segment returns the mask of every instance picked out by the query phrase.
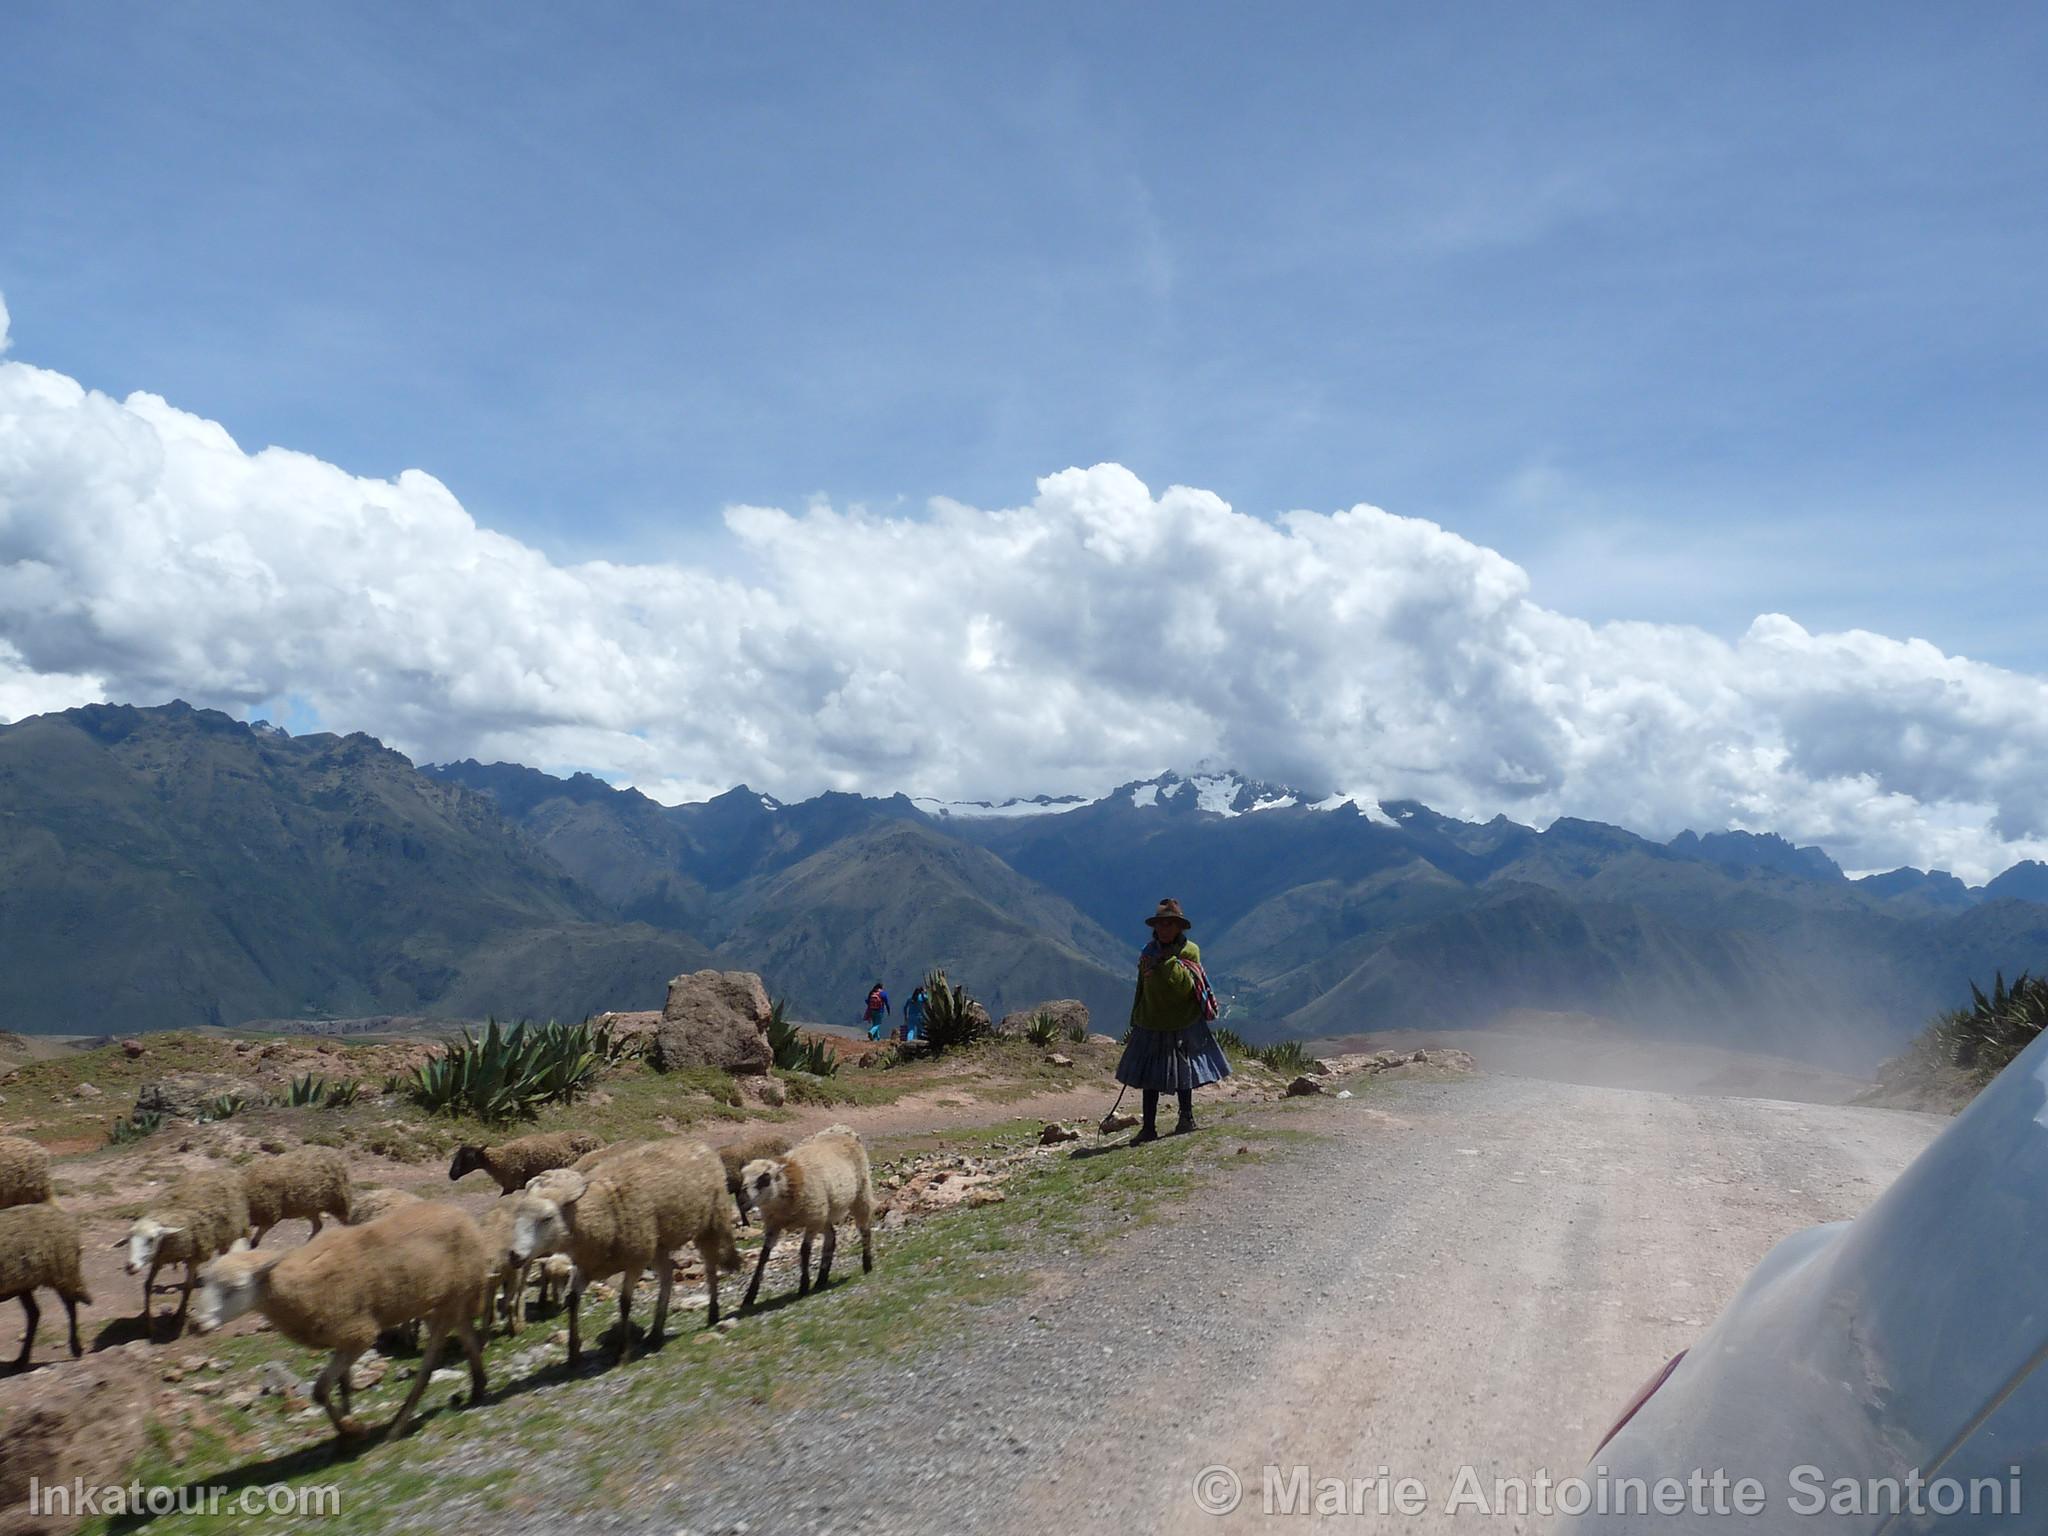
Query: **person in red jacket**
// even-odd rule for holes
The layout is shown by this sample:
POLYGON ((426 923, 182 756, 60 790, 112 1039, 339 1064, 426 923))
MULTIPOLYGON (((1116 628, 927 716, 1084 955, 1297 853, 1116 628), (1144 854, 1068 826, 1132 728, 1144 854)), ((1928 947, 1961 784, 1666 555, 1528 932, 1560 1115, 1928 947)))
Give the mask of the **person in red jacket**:
POLYGON ((863 1015, 870 1041, 879 1041, 882 1034, 882 1019, 891 1012, 890 1000, 879 978, 874 983, 866 998, 863 1015))

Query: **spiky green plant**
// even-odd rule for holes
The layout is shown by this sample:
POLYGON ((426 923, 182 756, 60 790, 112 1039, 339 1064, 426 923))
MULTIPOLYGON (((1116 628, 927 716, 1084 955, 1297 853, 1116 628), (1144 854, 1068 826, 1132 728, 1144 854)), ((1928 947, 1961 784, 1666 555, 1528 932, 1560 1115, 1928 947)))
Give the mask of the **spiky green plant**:
POLYGON ((321 1100, 322 1107, 333 1109, 347 1107, 357 1102, 364 1090, 361 1081, 351 1079, 339 1081, 327 1085, 321 1100))
POLYGON ((1069 1021, 1065 1031, 1067 1042, 1078 1045, 1085 1043, 1089 1035, 1089 1027, 1087 1022, 1077 1015, 1069 1021))
POLYGON ((292 1108, 315 1107, 321 1103, 326 1089, 325 1079, 309 1073, 291 1080, 286 1101, 287 1106, 292 1108))
POLYGON ((1051 1013, 1042 1011, 1032 1015, 1025 1028, 1025 1038, 1032 1045, 1041 1047, 1053 1045, 1060 1037, 1061 1025, 1051 1013))
POLYGON ((597 1078, 603 1059, 589 1021, 568 1027, 553 1021, 538 1026, 524 1020, 505 1030, 493 1016, 481 1038, 464 1029, 461 1043, 448 1046, 420 1066, 405 1084, 405 1092, 420 1106, 434 1112, 465 1111, 489 1122, 532 1117, 543 1104, 571 1101, 597 1078))
POLYGON ((1224 1026, 1212 1026, 1212 1034, 1220 1048, 1232 1059, 1240 1059, 1252 1053, 1251 1047, 1236 1031, 1224 1026))
POLYGON ((943 969, 934 969, 923 978, 928 997, 923 1039, 933 1053, 940 1053, 979 1042, 993 1033, 993 1027, 986 1012, 962 986, 951 985, 943 969))
POLYGON ((1949 1014, 1945 1020, 1954 1063, 1988 1080, 2024 1050, 2048 1025, 2048 977, 2034 977, 2023 971, 2008 988, 2000 971, 1995 975, 1993 992, 1987 996, 1975 983, 1971 983, 1972 1007, 1949 1014))
POLYGON ((216 1097, 206 1103, 198 1117, 202 1122, 215 1123, 231 1119, 249 1104, 247 1097, 239 1092, 230 1092, 216 1097))
POLYGON ((111 1122, 109 1132, 109 1145, 125 1145, 153 1134, 162 1128, 164 1117, 160 1110, 135 1111, 128 1116, 111 1122))
POLYGON ((838 1057, 824 1041, 807 1037, 787 1017, 786 1000, 777 999, 772 1003, 767 1032, 774 1066, 783 1070, 800 1071, 819 1076, 833 1076, 839 1071, 838 1057))
POLYGON ((1271 1070, 1282 1074, 1299 1073, 1306 1070, 1312 1059, 1298 1040, 1288 1040, 1252 1050, 1251 1054, 1271 1070))

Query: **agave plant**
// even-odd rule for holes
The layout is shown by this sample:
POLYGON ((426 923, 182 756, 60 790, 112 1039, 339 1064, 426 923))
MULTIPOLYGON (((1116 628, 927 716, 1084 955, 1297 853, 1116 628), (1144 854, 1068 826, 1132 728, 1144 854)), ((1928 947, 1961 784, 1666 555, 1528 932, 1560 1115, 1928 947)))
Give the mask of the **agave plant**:
POLYGON ((1271 1070, 1281 1074, 1298 1073, 1305 1071, 1312 1059, 1298 1040, 1288 1040, 1252 1050, 1251 1054, 1271 1070))
POLYGON ((344 1108, 357 1102, 364 1090, 361 1081, 351 1079, 328 1084, 320 1103, 327 1108, 344 1108))
POLYGON ((493 1016, 480 1038, 465 1028, 460 1044, 449 1046, 420 1066, 405 1084, 406 1094, 429 1111, 464 1111, 493 1122, 533 1116, 543 1104, 571 1101, 597 1077, 603 1060, 589 1021, 570 1027, 553 1021, 537 1026, 524 1020, 505 1030, 493 1016))
POLYGON ((1250 1045, 1234 1030, 1225 1026, 1218 1025, 1212 1027, 1212 1035, 1221 1049, 1231 1058, 1240 1058, 1252 1054, 1250 1045))
POLYGON ((326 1088, 325 1079, 309 1073, 291 1080, 286 1101, 289 1108, 317 1107, 322 1101, 326 1088))
POLYGON ((819 1076, 833 1076, 839 1069, 838 1057, 824 1041, 805 1037, 797 1026, 788 1020, 785 999, 772 1002, 767 1032, 774 1065, 783 1070, 800 1071, 819 1076))
POLYGON ((1041 1011, 1033 1016, 1027 1023, 1024 1031, 1026 1040, 1032 1045, 1042 1047, 1051 1045, 1060 1038, 1060 1023, 1051 1013, 1041 1011))
POLYGON ((154 1134, 162 1127, 164 1116, 160 1110, 136 1111, 125 1118, 112 1121, 109 1131, 109 1145, 124 1145, 154 1134))
POLYGON ((1985 1078, 1993 1077, 2048 1026, 2048 977, 2036 978, 2023 971, 2008 988, 2000 972, 1995 974, 1993 993, 1988 996, 1972 982, 1972 1007, 1948 1015, 1945 1030, 1952 1042, 1952 1055, 1956 1066, 1972 1069, 1985 1078))
POLYGON ((199 1118, 203 1122, 222 1122, 232 1118, 248 1105, 246 1096, 237 1092, 231 1092, 214 1097, 203 1106, 199 1118))
POLYGON ((923 1036, 932 1051, 938 1053, 975 1043, 991 1035, 994 1030, 986 1010, 973 1000, 964 987, 952 985, 943 969, 934 969, 925 976, 924 983, 928 996, 923 1036))

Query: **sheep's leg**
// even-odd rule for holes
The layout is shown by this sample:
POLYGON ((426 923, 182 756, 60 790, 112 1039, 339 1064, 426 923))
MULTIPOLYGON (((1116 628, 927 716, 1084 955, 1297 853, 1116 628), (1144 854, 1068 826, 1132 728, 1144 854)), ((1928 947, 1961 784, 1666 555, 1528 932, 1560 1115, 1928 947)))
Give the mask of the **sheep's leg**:
POLYGON ((336 1350, 314 1384, 312 1394, 314 1401, 326 1411, 338 1435, 343 1438, 352 1438, 362 1434, 362 1428, 345 1408, 337 1411, 335 1387, 337 1380, 344 1382, 355 1357, 351 1352, 336 1350))
POLYGON ((146 1274, 144 1282, 144 1303, 140 1316, 145 1322, 151 1318, 154 1283, 161 1266, 159 1261, 153 1260, 146 1274))
POLYGON ((634 1356, 634 1336, 631 1318, 631 1307, 633 1290, 639 1278, 639 1269, 630 1264, 621 1276, 619 1296, 620 1306, 620 1326, 622 1334, 621 1362, 629 1362, 634 1356))
POLYGON ((173 1338, 182 1336, 189 1311, 189 1306, 199 1264, 196 1259, 186 1261, 184 1278, 179 1305, 175 1316, 173 1338))
POLYGON ((665 1324, 672 1294, 674 1279, 674 1265, 672 1256, 661 1256, 658 1265, 657 1298, 650 1340, 650 1344, 658 1344, 664 1336, 665 1324))
POLYGON ((814 1234, 806 1230, 800 1245, 800 1283, 798 1293, 799 1297, 807 1295, 811 1288, 810 1262, 814 1239, 814 1234))
POLYGON ((475 1328, 469 1325, 466 1318, 458 1323, 458 1337, 463 1347, 469 1363, 472 1383, 471 1407, 481 1403, 487 1388, 481 1342, 475 1328))
POLYGON ((427 1340, 422 1357, 417 1367, 413 1385, 394 1419, 378 1438, 384 1441, 396 1439, 401 1435, 419 1399, 423 1394, 432 1376, 438 1356, 449 1329, 446 1322, 437 1320, 429 1322, 427 1340))
POLYGON ((523 1332, 525 1306, 524 1297, 531 1261, 518 1264, 507 1288, 508 1332, 513 1335, 523 1332))
POLYGON ((863 1273, 871 1273, 873 1268, 872 1224, 873 1220, 872 1207, 868 1199, 863 1196, 856 1200, 851 1214, 861 1234, 863 1273))
POLYGON ((82 1352, 78 1328, 78 1297, 67 1294, 62 1296, 69 1319, 69 1341, 70 1351, 74 1359, 80 1358, 82 1352))
POLYGON ((734 1198, 739 1221, 742 1226, 750 1226, 750 1215, 748 1206, 743 1197, 735 1191, 734 1198))
POLYGON ((754 1305, 770 1254, 779 1235, 778 1229, 769 1226, 764 1228, 763 1241, 756 1268, 741 1305, 743 1311, 754 1305))
POLYGON ((568 1294, 569 1324, 568 1362, 572 1367, 580 1363, 581 1350, 580 1339, 580 1313, 582 1301, 582 1284, 583 1278, 580 1269, 572 1275, 568 1294))
POLYGON ((836 1250, 836 1225, 826 1229, 822 1246, 820 1266, 816 1284, 818 1289, 823 1290, 827 1285, 831 1266, 836 1250))
POLYGON ((719 1270, 715 1259, 707 1255, 702 1255, 705 1273, 708 1303, 707 1312, 707 1326, 715 1326, 719 1320, 719 1270))
MULTIPOLYGON (((22 1304, 25 1314, 25 1330, 20 1354, 9 1368, 10 1374, 26 1370, 30 1362, 34 1339, 38 1330, 40 1313, 32 1289, 21 1292, 17 1298, 22 1304)), ((77 1355, 77 1347, 74 1310, 73 1339, 73 1353, 77 1355)))
POLYGON ((488 1338, 495 1330, 498 1296, 502 1271, 494 1271, 488 1275, 483 1283, 479 1325, 488 1338))

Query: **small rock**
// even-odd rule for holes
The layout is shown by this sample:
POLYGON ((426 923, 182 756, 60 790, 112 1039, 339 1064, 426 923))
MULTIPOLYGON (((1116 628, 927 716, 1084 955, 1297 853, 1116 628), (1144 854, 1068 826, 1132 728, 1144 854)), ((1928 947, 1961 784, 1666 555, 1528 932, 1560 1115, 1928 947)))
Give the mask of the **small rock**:
POLYGON ((1235 1155, 1240 1156, 1246 1156, 1250 1154, 1251 1150, 1249 1146, 1241 1143, 1237 1148, 1235 1155))
POLYGON ((1340 1100, 1347 1100, 1351 1099, 1355 1096, 1350 1089, 1339 1090, 1335 1097, 1340 1100))
POLYGON ((75 1086, 73 1092, 75 1096, 87 1099, 96 1099, 102 1097, 102 1090, 90 1083, 81 1082, 75 1086))
POLYGON ((1320 1059, 1313 1059, 1308 1064, 1306 1068, 1307 1073, 1319 1077, 1331 1075, 1332 1069, 1326 1062, 1320 1059))
POLYGON ((1101 1134, 1115 1134, 1124 1130, 1135 1128, 1140 1123, 1137 1115, 1126 1113, 1111 1113, 1104 1116, 1098 1128, 1101 1134))
POLYGON ((1052 1145, 1079 1140, 1082 1134, 1059 1123, 1047 1123, 1043 1128, 1039 1138, 1039 1145, 1052 1145))
POLYGON ((145 1054, 145 1047, 140 1040, 131 1038, 120 1041, 120 1047, 125 1057, 132 1060, 140 1057, 145 1054))
POLYGON ((1059 1067, 1070 1067, 1074 1064, 1072 1058, 1062 1053, 1054 1052, 1048 1054, 1046 1058, 1047 1063, 1059 1067))
POLYGON ((225 1393, 221 1399, 224 1406, 244 1410, 252 1408, 263 1394, 256 1386, 244 1386, 225 1393))
POLYGON ((1290 1097, 1319 1095, 1324 1092, 1322 1086, 1313 1078, 1306 1075, 1296 1077, 1285 1090, 1285 1096, 1290 1097))
POLYGON ((385 1379, 389 1366, 385 1357, 372 1351, 359 1358, 350 1370, 350 1382, 352 1389, 359 1391, 373 1388, 385 1379))
POLYGON ((985 1206, 1005 1202, 1006 1196, 1001 1189, 989 1187, 981 1187, 973 1190, 968 1194, 965 1203, 971 1207, 985 1206))
POLYGON ((166 1382, 175 1383, 182 1381, 185 1374, 184 1368, 180 1365, 172 1364, 164 1368, 161 1374, 161 1379, 166 1382))
POLYGON ((742 1079, 743 1091, 765 1105, 778 1108, 786 1103, 787 1091, 784 1084, 772 1075, 742 1079))
POLYGON ((551 1333, 548 1341, 549 1345, 566 1346, 569 1341, 567 1329, 557 1329, 551 1333))
POLYGON ((262 1394, 289 1394, 306 1395, 307 1389, 291 1371, 280 1362, 272 1361, 264 1364, 257 1374, 257 1387, 262 1394))
POLYGON ((720 1334, 727 1334, 738 1327, 738 1319, 731 1317, 724 1317, 714 1327, 714 1331, 720 1334))
POLYGON ((464 1370, 456 1367, 441 1367, 434 1370, 429 1379, 429 1386, 449 1385, 462 1381, 465 1376, 464 1370))
POLYGON ((1408 1059, 1412 1063, 1426 1063, 1428 1059, 1427 1052, 1422 1049, 1416 1049, 1408 1059))

